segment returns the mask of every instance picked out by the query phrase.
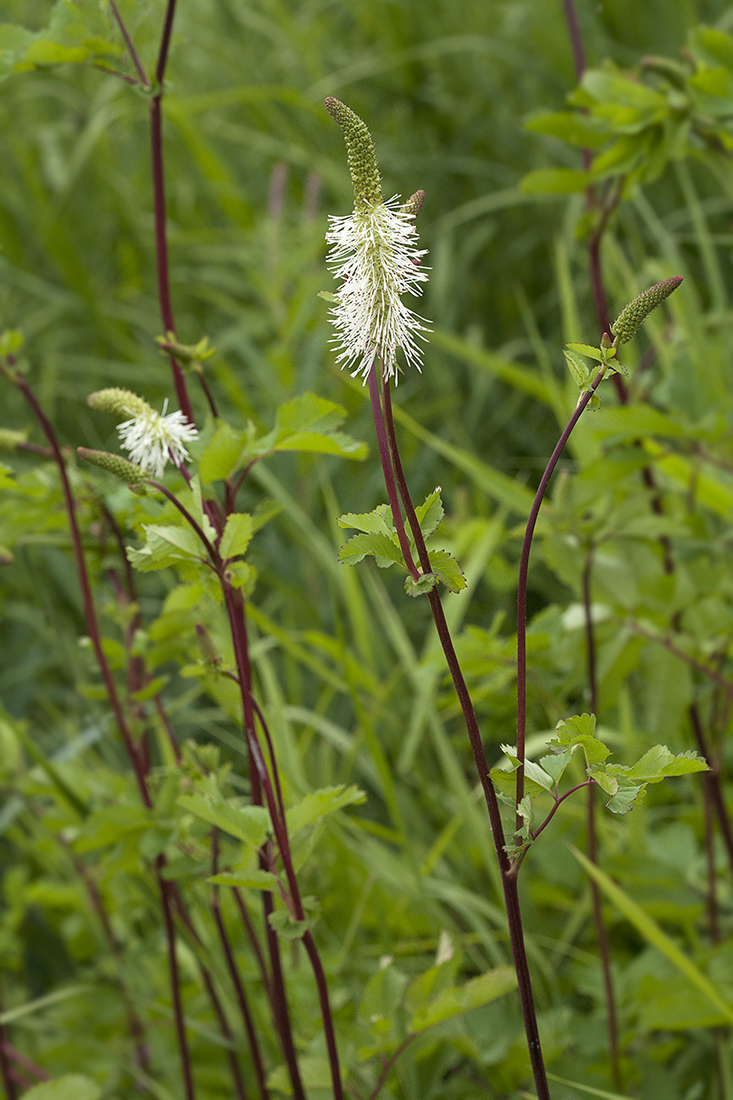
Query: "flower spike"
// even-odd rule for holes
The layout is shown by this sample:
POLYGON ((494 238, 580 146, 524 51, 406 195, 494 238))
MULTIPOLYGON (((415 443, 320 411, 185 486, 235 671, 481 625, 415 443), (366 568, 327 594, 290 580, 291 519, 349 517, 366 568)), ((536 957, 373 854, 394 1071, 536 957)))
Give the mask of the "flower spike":
POLYGON ((647 316, 684 281, 681 276, 674 276, 653 285, 638 295, 625 306, 611 327, 611 332, 617 344, 622 344, 631 340, 647 316))
POLYGON ((355 198, 354 213, 346 217, 330 216, 326 240, 332 246, 326 260, 334 276, 342 281, 333 301, 330 317, 337 333, 333 340, 339 350, 335 361, 350 368, 353 376, 361 374, 365 383, 376 357, 380 358, 383 375, 397 379, 396 351, 401 348, 408 363, 420 370, 422 351, 417 341, 429 330, 421 317, 402 303, 401 294, 420 295, 429 273, 420 263, 426 252, 415 247, 418 242, 415 219, 424 198, 424 192, 417 192, 403 205, 397 195, 387 201, 383 199, 373 142, 366 126, 347 106, 330 97, 325 105, 344 131, 355 198))
POLYGON ((383 202, 380 175, 373 140, 365 123, 355 112, 334 97, 328 97, 325 101, 326 108, 343 131, 347 148, 348 164, 355 195, 355 209, 359 210, 383 202))
POLYGON ((170 457, 178 464, 189 457, 185 444, 197 438, 198 432, 181 411, 166 415, 167 399, 164 405, 163 412, 159 413, 143 399, 131 391, 115 388, 110 388, 92 393, 87 400, 88 404, 96 409, 130 417, 117 427, 122 449, 129 452, 131 461, 157 477, 161 476, 170 457))

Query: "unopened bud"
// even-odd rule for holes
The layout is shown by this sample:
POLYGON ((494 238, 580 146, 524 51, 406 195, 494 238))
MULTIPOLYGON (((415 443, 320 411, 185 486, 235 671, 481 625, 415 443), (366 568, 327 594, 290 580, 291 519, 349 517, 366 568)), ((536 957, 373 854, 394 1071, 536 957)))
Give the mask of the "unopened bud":
POLYGON ((647 316, 666 298, 678 287, 683 280, 681 276, 675 276, 653 285, 641 293, 626 305, 612 325, 611 330, 617 344, 623 344, 631 340, 647 316))
POLYGON ((383 200, 380 177, 374 144, 366 124, 347 106, 332 96, 325 99, 326 108, 343 131, 347 148, 348 164, 355 195, 355 209, 360 209, 381 204, 383 200))
POLYGON ((142 486, 147 475, 140 467, 118 455, 102 451, 78 447, 77 452, 81 458, 111 473, 132 487, 142 486))
POLYGON ((149 408, 148 403, 131 391, 119 388, 106 388, 88 395, 87 404, 95 410, 113 413, 122 416, 141 415, 149 408))
POLYGON ((416 219, 424 203, 426 196, 424 190, 418 190, 413 194, 401 208, 402 212, 411 215, 416 219))

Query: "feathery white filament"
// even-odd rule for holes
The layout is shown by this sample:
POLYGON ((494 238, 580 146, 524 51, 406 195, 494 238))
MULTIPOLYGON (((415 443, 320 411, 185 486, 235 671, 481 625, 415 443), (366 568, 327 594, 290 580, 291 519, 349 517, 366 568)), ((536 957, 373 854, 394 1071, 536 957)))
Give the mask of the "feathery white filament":
POLYGON ((131 410, 132 418, 120 424, 117 429, 121 447, 129 453, 130 460, 157 477, 161 477, 171 453, 178 462, 189 457, 185 444, 198 436, 197 428, 189 422, 181 411, 166 415, 167 399, 161 414, 146 404, 142 411, 136 413, 131 410))
POLYGON ((334 277, 344 281, 335 295, 336 300, 329 313, 338 335, 331 340, 340 349, 335 361, 350 369, 353 377, 362 373, 366 382, 375 354, 381 359, 385 375, 397 379, 396 349, 402 348, 407 364, 421 369, 422 350, 415 339, 425 340, 427 322, 404 304, 399 296, 407 292, 419 297, 429 272, 419 264, 426 251, 415 248, 418 238, 413 215, 399 209, 399 197, 395 196, 386 202, 372 205, 345 217, 330 216, 326 241, 332 245, 327 261, 334 277))

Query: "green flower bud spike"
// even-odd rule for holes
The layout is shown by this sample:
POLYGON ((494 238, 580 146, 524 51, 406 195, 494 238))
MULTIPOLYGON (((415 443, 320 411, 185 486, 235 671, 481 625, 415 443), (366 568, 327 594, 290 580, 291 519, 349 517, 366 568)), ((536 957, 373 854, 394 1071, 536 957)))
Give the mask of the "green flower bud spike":
POLYGON ((611 329, 616 345, 626 343, 632 339, 647 316, 684 281, 681 276, 675 276, 653 285, 641 293, 626 305, 612 325, 611 329))
POLYGON ((420 212, 424 203, 426 196, 424 190, 418 190, 413 194, 401 208, 402 212, 407 213, 416 219, 420 212))
POLYGON ((102 451, 78 447, 77 452, 81 458, 111 473, 130 486, 135 488, 143 486, 147 475, 145 471, 133 463, 117 455, 102 451))
POLYGON ((87 404, 93 409, 127 417, 144 414, 151 408, 144 400, 131 391, 118 388, 107 388, 90 394, 87 399, 87 404))
POLYGON ((366 124, 347 106, 332 96, 325 99, 326 108, 343 131, 347 148, 348 164, 354 190, 355 202, 355 210, 359 211, 383 202, 381 183, 374 144, 366 124))

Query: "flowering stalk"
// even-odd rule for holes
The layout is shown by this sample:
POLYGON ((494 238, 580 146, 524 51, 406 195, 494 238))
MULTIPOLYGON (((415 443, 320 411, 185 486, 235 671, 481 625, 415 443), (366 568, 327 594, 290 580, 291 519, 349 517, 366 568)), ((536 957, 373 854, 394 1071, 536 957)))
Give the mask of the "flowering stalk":
POLYGON ((326 240, 332 247, 326 261, 341 284, 333 299, 330 316, 337 333, 333 340, 339 350, 335 361, 351 370, 352 376, 361 375, 366 385, 375 355, 379 357, 388 376, 398 378, 396 351, 401 348, 408 364, 421 370, 422 352, 417 342, 427 330, 424 320, 402 302, 401 295, 408 293, 419 297, 429 272, 420 265, 426 250, 418 249, 415 217, 421 203, 419 191, 403 206, 397 196, 385 201, 382 196, 381 183, 373 143, 366 125, 354 112, 331 96, 324 103, 342 129, 346 141, 350 171, 354 188, 354 212, 346 217, 330 217, 326 240))
MULTIPOLYGON (((551 1100, 542 1052, 524 936, 518 892, 518 866, 510 863, 506 850, 504 832, 496 793, 489 774, 489 769, 474 708, 454 647, 439 595, 434 587, 427 593, 438 635, 461 707, 477 772, 485 799, 502 883, 511 946, 528 1049, 538 1100, 551 1100)), ((386 461, 382 458, 383 471, 387 485, 393 480, 393 465, 401 498, 412 532, 423 572, 430 572, 429 555, 406 481, 399 453, 393 421, 389 380, 383 378, 384 421, 390 452, 386 461)), ((370 393, 374 390, 370 378, 370 393)))

